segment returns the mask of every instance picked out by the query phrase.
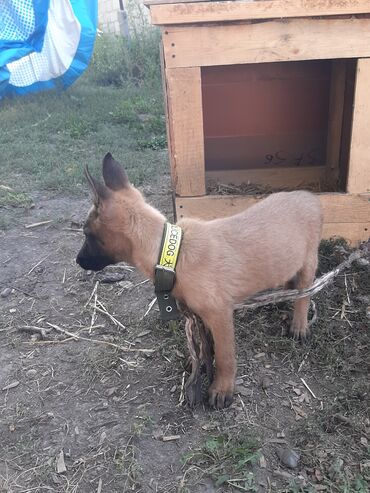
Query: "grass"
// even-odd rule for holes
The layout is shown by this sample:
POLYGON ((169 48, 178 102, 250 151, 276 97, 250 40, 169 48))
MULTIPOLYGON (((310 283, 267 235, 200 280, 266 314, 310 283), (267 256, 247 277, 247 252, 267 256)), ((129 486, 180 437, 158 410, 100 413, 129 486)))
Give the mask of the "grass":
MULTIPOLYGON (((87 164, 95 174, 99 175, 102 157, 110 151, 126 168, 132 182, 139 186, 168 171, 167 153, 162 151, 167 146, 159 61, 158 32, 153 28, 148 27, 135 35, 130 41, 110 36, 97 38, 94 54, 89 69, 72 87, 65 91, 52 91, 3 101, 0 110, 0 133, 2 137, 2 145, 0 161, 0 184, 16 189, 19 196, 37 190, 45 190, 76 195, 87 192, 82 168, 87 164)), ((15 205, 16 198, 9 193, 0 195, 0 206, 15 205)))
POLYGON ((214 482, 216 487, 223 487, 222 492, 234 488, 244 491, 252 492, 257 491, 253 473, 250 466, 254 465, 260 456, 256 439, 242 432, 237 435, 229 433, 208 437, 200 448, 192 451, 184 458, 185 463, 184 467, 196 466, 198 470, 202 471, 204 475, 211 477, 214 482))
POLYGON ((27 194, 20 192, 15 191, 17 190, 3 188, 0 187, 0 207, 4 207, 6 206, 11 207, 15 207, 26 208, 32 205, 32 200, 27 194))

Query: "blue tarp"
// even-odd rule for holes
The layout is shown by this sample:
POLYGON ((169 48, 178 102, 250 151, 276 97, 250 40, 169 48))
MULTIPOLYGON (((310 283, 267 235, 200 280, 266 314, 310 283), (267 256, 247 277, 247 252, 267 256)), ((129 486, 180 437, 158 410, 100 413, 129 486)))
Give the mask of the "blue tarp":
POLYGON ((97 26, 97 0, 0 0, 0 98, 12 94, 25 94, 55 87, 66 87, 70 85, 81 75, 88 65, 93 49, 97 26))

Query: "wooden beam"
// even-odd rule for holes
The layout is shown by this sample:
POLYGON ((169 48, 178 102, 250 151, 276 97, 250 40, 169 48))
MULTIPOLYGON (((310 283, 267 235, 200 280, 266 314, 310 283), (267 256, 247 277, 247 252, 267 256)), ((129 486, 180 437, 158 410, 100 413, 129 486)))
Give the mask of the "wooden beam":
POLYGON ((163 30, 164 50, 167 68, 182 67, 225 65, 247 63, 255 63, 317 59, 353 58, 370 57, 370 18, 360 19, 355 18, 347 19, 316 19, 293 19, 285 21, 280 20, 250 24, 201 25, 197 26, 171 26, 163 30))
POLYGON ((205 175, 204 152, 203 119, 200 68, 193 68, 165 69, 167 86, 167 97, 169 124, 169 131, 171 142, 169 148, 171 155, 171 171, 174 189, 177 194, 183 196, 196 196, 205 194, 205 175))
POLYGON ((326 182, 335 190, 339 190, 339 166, 341 147, 344 103, 346 76, 346 60, 332 60, 330 92, 329 99, 329 111, 328 130, 326 156, 327 170, 326 182))
POLYGON ((303 185, 318 184, 325 181, 326 177, 326 166, 314 166, 312 167, 302 167, 298 168, 286 167, 284 168, 280 167, 276 168, 260 169, 230 170, 210 171, 206 171, 206 180, 210 180, 225 184, 233 184, 238 185, 249 182, 254 184, 265 185, 273 187, 298 187, 303 185))
MULTIPOLYGON (((185 217, 195 217, 201 219, 212 219, 229 216, 242 211, 266 197, 267 196, 229 195, 208 195, 203 197, 176 197, 176 210, 178 218, 185 217)), ((318 194, 321 201, 324 213, 324 223, 330 223, 347 224, 348 228, 352 223, 363 224, 365 228, 370 222, 370 194, 360 195, 333 193, 318 194)))
POLYGON ((244 20, 320 16, 349 15, 370 13, 370 0, 364 0, 279 0, 273 0, 253 2, 231 1, 200 2, 196 0, 190 3, 176 0, 146 0, 145 5, 150 6, 151 18, 153 24, 161 25, 195 23, 237 21, 244 20))
POLYGON ((173 171, 175 168, 174 161, 173 140, 172 133, 173 131, 170 123, 172 119, 170 115, 170 108, 168 103, 167 88, 167 83, 165 73, 165 63, 163 49, 163 44, 161 40, 159 48, 160 50, 160 58, 161 72, 163 95, 164 99, 164 103, 166 118, 166 125, 167 143, 169 159, 171 175, 172 186, 174 190, 175 176, 173 175, 173 171))
POLYGON ((370 222, 366 223, 324 223, 323 228, 323 232, 322 239, 344 238, 354 247, 359 245, 363 241, 367 241, 370 237, 370 222))
MULTIPOLYGON (((370 195, 364 196, 360 196, 345 194, 321 194, 320 196, 324 212, 323 239, 328 239, 338 237, 344 238, 355 247, 362 241, 368 240, 370 236, 370 195)), ((192 217, 207 220, 229 216, 237 213, 251 206, 264 197, 259 199, 254 196, 229 196, 209 195, 204 197, 190 198, 184 198, 176 197, 175 202, 176 212, 176 216, 178 220, 184 217, 192 217)))
POLYGON ((358 59, 356 78, 353 117, 352 134, 348 174, 347 187, 348 193, 362 193, 370 191, 370 89, 369 85, 370 77, 370 59, 358 59))
POLYGON ((214 0, 144 0, 143 4, 148 7, 150 7, 154 5, 158 5, 186 3, 206 2, 210 2, 214 0))

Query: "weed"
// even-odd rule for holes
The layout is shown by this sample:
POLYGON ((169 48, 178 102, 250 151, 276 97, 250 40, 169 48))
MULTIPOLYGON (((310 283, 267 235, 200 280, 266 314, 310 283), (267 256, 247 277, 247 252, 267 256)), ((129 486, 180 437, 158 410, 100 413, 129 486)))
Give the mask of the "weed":
POLYGON ((151 88, 160 86, 160 70, 159 47, 160 34, 158 29, 148 26, 141 32, 136 32, 131 39, 109 35, 102 35, 97 39, 93 56, 87 76, 94 83, 101 86, 107 86, 112 85, 118 87, 129 84, 133 85, 137 87, 143 85, 151 88))
POLYGON ((156 136, 152 137, 148 140, 142 139, 137 141, 137 146, 139 150, 147 149, 158 150, 163 149, 167 147, 167 141, 166 136, 162 135, 163 136, 156 136))
POLYGON ((14 190, 0 188, 0 207, 12 207, 27 208, 32 204, 32 200, 26 193, 14 191, 14 190))
POLYGON ((79 139, 86 136, 91 132, 96 130, 96 122, 89 122, 85 120, 81 119, 76 119, 74 118, 66 123, 66 128, 69 132, 69 135, 74 139, 79 139))
POLYGON ((133 436, 138 437, 140 437, 144 432, 153 422, 152 418, 149 415, 145 414, 143 415, 139 415, 134 417, 134 420, 132 426, 132 430, 133 436))
POLYGON ((139 485, 141 470, 139 465, 136 459, 136 449, 132 443, 132 437, 130 437, 125 447, 121 449, 117 449, 114 454, 113 461, 116 467, 119 472, 125 479, 124 484, 123 491, 134 491, 139 485))
POLYGON ((237 436, 225 433, 221 435, 208 437, 201 448, 191 452, 185 457, 185 465, 188 466, 194 465, 199 469, 203 470, 204 474, 211 477, 217 487, 222 486, 229 488, 235 488, 250 492, 257 491, 252 470, 248 470, 248 466, 254 465, 259 457, 258 446, 254 438, 243 434, 237 436))

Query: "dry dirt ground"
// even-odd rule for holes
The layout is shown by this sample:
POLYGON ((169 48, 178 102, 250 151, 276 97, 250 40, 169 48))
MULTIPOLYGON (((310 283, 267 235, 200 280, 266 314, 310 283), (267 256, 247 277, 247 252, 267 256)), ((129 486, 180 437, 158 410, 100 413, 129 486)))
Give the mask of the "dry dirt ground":
MULTIPOLYGON (((370 478, 369 359, 369 327, 370 285, 368 265, 356 265, 316 298, 318 318, 312 339, 303 346, 281 335, 289 324, 290 308, 287 304, 260 309, 236 316, 238 359, 237 393, 232 407, 224 411, 213 411, 206 408, 189 409, 181 400, 187 357, 182 324, 167 325, 160 322, 156 304, 147 312, 154 295, 152 285, 133 269, 120 265, 97 274, 82 272, 74 262, 82 240, 81 225, 89 206, 89 200, 39 194, 33 196, 34 207, 17 210, 2 208, 0 212, 10 226, 0 233, 0 464, 0 492, 159 492, 163 493, 182 492, 205 493, 235 491, 270 492, 368 492, 370 478), (299 454, 298 465, 290 470, 278 457, 286 446, 299 454), (52 221, 37 227, 25 227, 41 221, 52 221)), ((321 272, 331 269, 348 254, 343 246, 326 243, 321 250, 321 272)), ((166 185, 144 190, 149 200, 171 217, 171 198, 166 185)))

